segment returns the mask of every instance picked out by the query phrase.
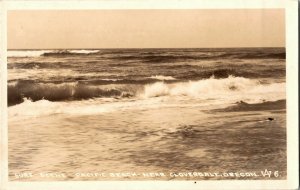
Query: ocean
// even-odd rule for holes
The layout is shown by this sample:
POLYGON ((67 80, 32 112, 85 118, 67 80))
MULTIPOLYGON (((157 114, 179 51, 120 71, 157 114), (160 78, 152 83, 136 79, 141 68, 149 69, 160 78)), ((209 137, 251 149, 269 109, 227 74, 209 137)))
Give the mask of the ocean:
POLYGON ((108 49, 56 50, 8 50, 8 107, 9 179, 15 181, 100 180, 169 180, 282 179, 286 179, 286 71, 285 48, 202 48, 198 49, 108 49), (266 170, 271 171, 272 175, 267 177, 263 175, 266 170))

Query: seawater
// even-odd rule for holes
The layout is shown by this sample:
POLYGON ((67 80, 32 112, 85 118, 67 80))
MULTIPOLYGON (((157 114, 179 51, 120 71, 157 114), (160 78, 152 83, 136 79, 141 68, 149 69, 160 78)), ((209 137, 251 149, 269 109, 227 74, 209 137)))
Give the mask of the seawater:
POLYGON ((11 180, 134 180, 219 179, 265 179, 260 175, 235 178, 228 176, 202 176, 193 177, 186 175, 177 178, 170 174, 196 172, 224 173, 237 172, 255 172, 259 174, 266 168, 280 173, 275 179, 284 179, 286 175, 286 161, 285 48, 224 48, 222 49, 111 49, 89 50, 21 50, 8 52, 8 78, 9 172, 11 180), (119 177, 108 175, 91 175, 97 173, 123 173, 119 177), (15 177, 25 173, 34 173, 33 177, 25 178, 15 177), (149 173, 162 173, 166 176, 149 175, 149 173), (129 172, 141 175, 124 175, 129 172), (53 177, 45 177, 47 172, 53 177))

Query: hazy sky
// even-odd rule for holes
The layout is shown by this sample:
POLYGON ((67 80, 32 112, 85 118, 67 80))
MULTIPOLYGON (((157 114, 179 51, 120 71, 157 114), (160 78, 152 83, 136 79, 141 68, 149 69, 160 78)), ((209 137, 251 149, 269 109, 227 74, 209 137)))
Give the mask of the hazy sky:
POLYGON ((69 48, 179 48, 224 47, 285 47, 285 24, 284 9, 230 9, 208 10, 203 9, 201 10, 73 10, 69 11, 55 10, 38 10, 33 11, 29 10, 8 11, 8 49, 36 49, 69 48))

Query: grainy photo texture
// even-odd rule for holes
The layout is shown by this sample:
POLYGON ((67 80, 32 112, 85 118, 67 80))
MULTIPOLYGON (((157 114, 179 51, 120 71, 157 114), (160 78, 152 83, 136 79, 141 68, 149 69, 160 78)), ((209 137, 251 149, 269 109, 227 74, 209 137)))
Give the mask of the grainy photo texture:
POLYGON ((15 181, 158 180, 249 180, 286 179, 287 156, 286 149, 286 66, 284 9, 202 9, 194 10, 24 10, 8 11, 8 87, 8 144, 9 180, 15 181))

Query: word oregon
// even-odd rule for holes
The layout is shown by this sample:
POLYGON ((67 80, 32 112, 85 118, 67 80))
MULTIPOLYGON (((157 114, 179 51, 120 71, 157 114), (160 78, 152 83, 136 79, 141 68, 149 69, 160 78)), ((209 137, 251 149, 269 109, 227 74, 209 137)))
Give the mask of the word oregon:
POLYGON ((219 173, 201 172, 184 172, 180 173, 170 173, 170 176, 173 177, 258 177, 259 175, 254 172, 231 172, 219 173))

